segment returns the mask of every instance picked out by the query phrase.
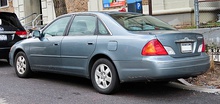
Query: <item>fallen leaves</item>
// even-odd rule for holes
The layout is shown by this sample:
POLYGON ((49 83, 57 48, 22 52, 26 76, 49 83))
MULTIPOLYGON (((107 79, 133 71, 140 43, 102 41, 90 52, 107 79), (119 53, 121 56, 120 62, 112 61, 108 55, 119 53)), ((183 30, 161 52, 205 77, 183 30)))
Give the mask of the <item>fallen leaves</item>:
POLYGON ((219 88, 220 90, 220 63, 218 62, 211 61, 210 64, 210 69, 205 73, 194 78, 189 78, 185 80, 192 84, 199 86, 202 86, 214 88, 219 88))

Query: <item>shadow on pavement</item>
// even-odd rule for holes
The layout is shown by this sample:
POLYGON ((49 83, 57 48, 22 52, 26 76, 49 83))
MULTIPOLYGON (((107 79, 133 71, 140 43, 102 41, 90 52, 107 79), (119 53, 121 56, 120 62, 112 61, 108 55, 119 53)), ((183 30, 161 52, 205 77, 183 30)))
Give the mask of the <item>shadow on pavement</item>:
POLYGON ((11 65, 5 60, 4 59, 0 59, 0 67, 6 67, 7 65, 7 67, 11 65))
MULTIPOLYGON (((171 87, 167 86, 167 84, 162 83, 153 83, 137 82, 134 82, 130 83, 122 83, 121 86, 120 90, 116 93, 112 95, 118 95, 123 96, 123 95, 127 96, 127 95, 131 96, 135 96, 134 95, 138 97, 138 96, 158 97, 166 97, 167 95, 175 97, 176 94, 184 92, 187 92, 187 90, 184 90, 171 87)), ((41 73, 36 73, 33 78, 36 79, 41 80, 45 80, 62 84, 74 86, 91 90, 93 90, 93 92, 96 92, 92 85, 91 81, 89 79, 78 77, 73 76, 56 74, 52 73, 45 73, 39 72, 41 73)))
POLYGON ((48 81, 55 82, 61 84, 69 85, 73 86, 77 86, 85 88, 93 89, 93 88, 92 84, 90 80, 85 78, 79 77, 68 75, 58 74, 54 73, 40 72, 35 72, 32 78, 35 79, 48 81))

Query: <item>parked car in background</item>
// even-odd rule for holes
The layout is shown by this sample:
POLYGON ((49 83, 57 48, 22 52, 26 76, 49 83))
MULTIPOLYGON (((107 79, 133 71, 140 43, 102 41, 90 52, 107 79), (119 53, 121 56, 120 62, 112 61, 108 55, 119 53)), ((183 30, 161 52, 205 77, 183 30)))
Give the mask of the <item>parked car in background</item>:
POLYGON ((15 13, 5 12, 0 12, 0 59, 7 59, 8 61, 9 52, 12 45, 21 40, 26 38, 27 37, 27 33, 24 28, 21 24, 17 17, 15 13))
POLYGON ((33 38, 26 39, 17 43, 11 48, 10 55, 10 64, 15 67, 15 69, 17 76, 22 78, 29 77, 36 71, 43 71, 74 75, 84 77, 91 79, 93 86, 99 93, 110 94, 118 90, 120 83, 135 81, 150 81, 163 80, 168 81, 172 79, 184 78, 196 76, 205 73, 209 67, 209 57, 205 52, 205 46, 203 36, 197 33, 183 33, 178 31, 169 25, 151 16, 137 13, 107 12, 83 12, 77 13, 67 14, 59 17, 39 31, 33 31, 33 38))

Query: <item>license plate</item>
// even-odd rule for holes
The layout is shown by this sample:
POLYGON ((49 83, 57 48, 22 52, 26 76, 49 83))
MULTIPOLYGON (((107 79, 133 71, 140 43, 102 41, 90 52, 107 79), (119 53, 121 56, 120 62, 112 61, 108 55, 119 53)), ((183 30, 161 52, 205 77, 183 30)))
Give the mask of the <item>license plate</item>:
POLYGON ((187 53, 192 52, 192 43, 181 43, 181 52, 183 53, 187 53))
POLYGON ((7 39, 7 35, 0 35, 0 41, 6 41, 7 39))

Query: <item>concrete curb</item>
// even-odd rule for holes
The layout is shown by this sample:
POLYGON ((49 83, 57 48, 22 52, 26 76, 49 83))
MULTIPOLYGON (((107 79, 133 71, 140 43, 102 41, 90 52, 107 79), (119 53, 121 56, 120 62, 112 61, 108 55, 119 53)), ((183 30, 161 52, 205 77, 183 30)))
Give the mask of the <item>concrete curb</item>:
POLYGON ((178 81, 182 82, 180 83, 174 82, 170 82, 170 84, 168 86, 174 87, 182 89, 191 90, 201 92, 211 93, 216 94, 220 94, 220 89, 213 89, 205 87, 204 87, 193 85, 189 83, 183 79, 178 79, 178 81))
POLYGON ((4 98, 0 98, 0 104, 9 104, 5 102, 7 101, 4 99, 4 98))

